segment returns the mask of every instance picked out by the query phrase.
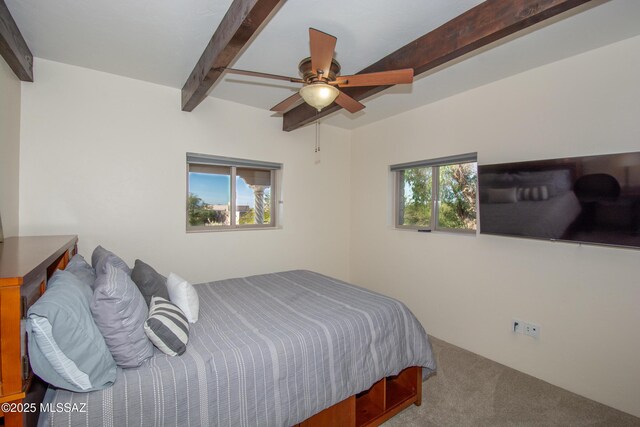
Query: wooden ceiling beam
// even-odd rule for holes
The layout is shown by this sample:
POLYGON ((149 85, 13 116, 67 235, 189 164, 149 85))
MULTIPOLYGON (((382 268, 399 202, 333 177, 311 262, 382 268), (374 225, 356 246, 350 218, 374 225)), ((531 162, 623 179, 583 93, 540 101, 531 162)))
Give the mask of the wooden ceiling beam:
POLYGON ((26 42, 20 32, 4 0, 0 0, 0 53, 6 62, 21 81, 33 82, 33 56, 26 42))
MULTIPOLYGON (((440 27, 424 35, 362 70, 357 74, 385 71, 412 67, 418 75, 519 31, 593 0, 487 0, 444 24, 440 27)), ((283 119, 283 130, 291 131, 324 117, 343 108, 334 103, 320 112, 306 104, 302 104, 284 114, 283 119)), ((356 100, 360 101, 384 90, 390 86, 344 88, 344 92, 356 100)))
POLYGON ((205 99, 209 91, 224 71, 220 69, 229 66, 275 8, 283 0, 234 0, 212 37, 195 67, 182 89, 182 111, 191 111, 205 99))

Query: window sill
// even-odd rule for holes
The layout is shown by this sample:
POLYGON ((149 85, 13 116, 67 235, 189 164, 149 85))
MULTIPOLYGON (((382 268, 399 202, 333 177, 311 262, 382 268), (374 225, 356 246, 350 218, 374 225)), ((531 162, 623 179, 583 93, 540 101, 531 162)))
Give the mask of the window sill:
POLYGON ((214 227, 203 229, 187 229, 186 232, 188 234, 216 233, 223 232, 248 231, 267 230, 280 230, 284 227, 280 226, 246 226, 244 227, 214 227))
POLYGON ((399 227, 393 227, 394 230, 406 232, 417 232, 421 234, 442 234, 453 235, 470 236, 475 237, 479 234, 477 230, 458 230, 452 229, 446 230, 448 229, 431 230, 425 231, 427 230, 421 228, 399 227))

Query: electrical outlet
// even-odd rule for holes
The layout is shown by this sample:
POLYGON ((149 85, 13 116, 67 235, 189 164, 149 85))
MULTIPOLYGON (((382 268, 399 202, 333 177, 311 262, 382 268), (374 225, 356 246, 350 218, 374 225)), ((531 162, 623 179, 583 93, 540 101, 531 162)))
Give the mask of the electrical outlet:
POLYGON ((537 339, 539 336, 540 330, 540 326, 532 323, 526 322, 516 319, 512 319, 511 324, 511 331, 514 333, 527 335, 537 339))
POLYGON ((539 338, 540 328, 539 326, 531 323, 528 323, 524 325, 524 334, 530 336, 534 338, 539 338))
POLYGON ((525 332, 523 332, 523 327, 524 323, 521 321, 517 319, 512 319, 511 326, 511 330, 513 333, 517 333, 521 334, 525 332))

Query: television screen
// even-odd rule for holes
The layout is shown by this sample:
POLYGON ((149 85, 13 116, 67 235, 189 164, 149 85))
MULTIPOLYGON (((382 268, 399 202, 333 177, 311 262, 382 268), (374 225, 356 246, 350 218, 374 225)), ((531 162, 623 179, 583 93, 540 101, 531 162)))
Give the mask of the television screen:
POLYGON ((615 154, 478 166, 480 233, 491 234, 620 246, 640 248, 640 152, 615 154))

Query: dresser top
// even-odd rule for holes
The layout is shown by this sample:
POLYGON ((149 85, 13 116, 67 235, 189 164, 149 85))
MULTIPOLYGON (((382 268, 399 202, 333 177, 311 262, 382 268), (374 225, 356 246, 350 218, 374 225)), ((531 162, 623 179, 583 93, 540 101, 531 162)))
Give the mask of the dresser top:
POLYGON ((35 270, 46 268, 57 258, 67 250, 75 245, 77 241, 77 236, 73 235, 63 235, 59 236, 41 236, 13 237, 5 238, 4 242, 0 244, 0 286, 9 285, 21 284, 23 278, 35 270))

